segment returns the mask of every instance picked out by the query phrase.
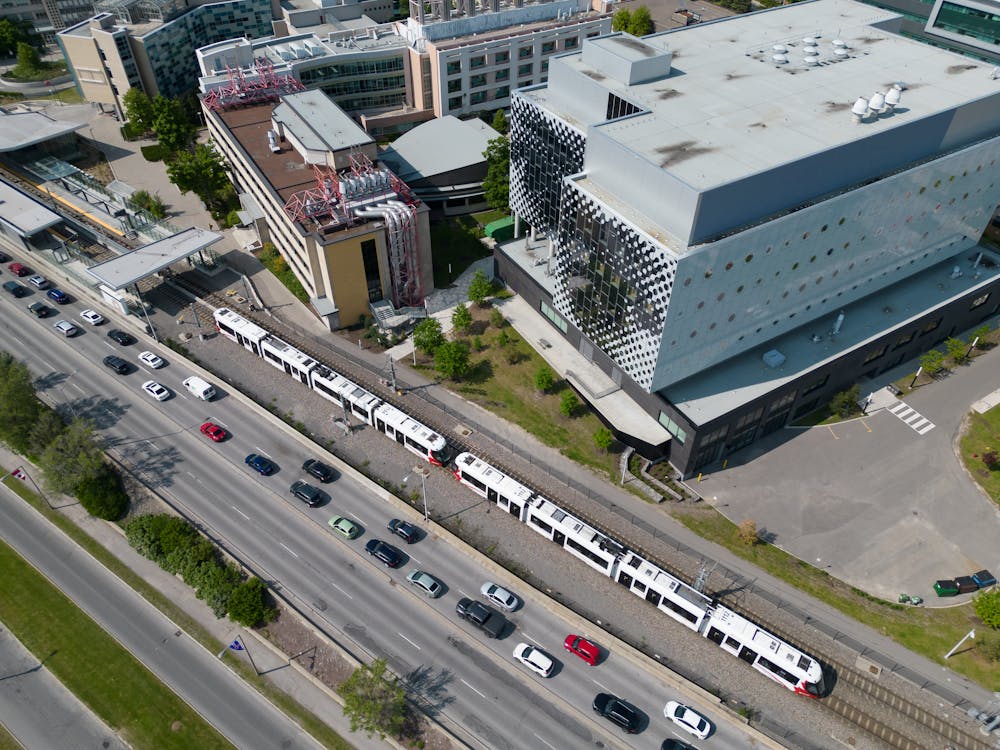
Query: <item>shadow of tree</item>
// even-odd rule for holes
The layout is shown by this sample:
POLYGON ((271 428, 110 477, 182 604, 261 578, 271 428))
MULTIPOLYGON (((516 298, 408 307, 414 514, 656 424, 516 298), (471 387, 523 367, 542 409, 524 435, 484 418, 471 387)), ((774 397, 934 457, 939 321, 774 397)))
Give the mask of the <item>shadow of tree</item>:
POLYGON ((455 678, 449 669, 440 669, 431 665, 423 665, 402 676, 402 681, 407 690, 413 693, 419 694, 424 710, 432 715, 439 713, 454 701, 454 697, 448 694, 448 687, 455 678))
POLYGON ((100 396, 94 395, 68 401, 58 406, 57 410, 64 419, 82 419, 87 421, 97 430, 107 429, 118 423, 130 407, 130 405, 121 403, 116 399, 111 399, 100 396))
POLYGON ((152 448, 149 442, 145 440, 117 444, 121 459, 133 473, 140 477, 145 484, 151 488, 168 487, 173 486, 176 467, 183 460, 175 446, 168 446, 152 448))
POLYGON ((482 384, 492 378, 494 373, 492 360, 485 358, 476 363, 463 378, 464 382, 471 385, 482 384))
POLYGON ((68 373, 54 371, 35 379, 34 384, 36 391, 44 391, 60 387, 69 377, 68 373))

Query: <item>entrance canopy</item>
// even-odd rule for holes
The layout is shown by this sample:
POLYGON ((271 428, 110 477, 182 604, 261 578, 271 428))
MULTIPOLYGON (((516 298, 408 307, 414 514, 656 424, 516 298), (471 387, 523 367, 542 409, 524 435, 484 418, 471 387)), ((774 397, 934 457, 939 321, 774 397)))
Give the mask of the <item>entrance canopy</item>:
POLYGON ((221 234, 200 228, 191 228, 159 241, 145 245, 133 251, 108 261, 103 262, 87 269, 88 273, 106 286, 117 291, 134 284, 140 280, 208 247, 222 239, 221 234))
POLYGON ((23 238, 29 237, 47 228, 59 223, 62 219, 59 215, 50 210, 33 198, 20 191, 8 183, 0 181, 0 221, 12 228, 16 234, 23 238))

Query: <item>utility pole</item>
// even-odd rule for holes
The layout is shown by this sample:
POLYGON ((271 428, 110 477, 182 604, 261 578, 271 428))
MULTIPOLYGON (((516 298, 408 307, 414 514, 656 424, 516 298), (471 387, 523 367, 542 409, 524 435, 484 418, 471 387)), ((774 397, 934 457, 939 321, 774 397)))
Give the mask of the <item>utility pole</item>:
POLYGON ((389 376, 389 384, 394 393, 397 391, 395 373, 393 360, 391 354, 387 352, 387 364, 389 376))
POLYGON ((975 638, 975 634, 974 630, 970 630, 944 657, 946 660, 952 656, 962 645, 966 640, 973 639, 975 638))

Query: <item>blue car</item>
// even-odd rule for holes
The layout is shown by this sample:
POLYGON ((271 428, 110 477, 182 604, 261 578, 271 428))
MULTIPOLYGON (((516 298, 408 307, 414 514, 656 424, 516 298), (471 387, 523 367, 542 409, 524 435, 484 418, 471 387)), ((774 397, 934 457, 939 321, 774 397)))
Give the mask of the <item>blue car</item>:
POLYGON ((47 291, 47 297, 49 298, 58 304, 65 304, 69 302, 69 296, 65 293, 58 289, 54 288, 47 291))
POLYGON ((263 476, 269 476, 276 472, 277 468, 276 464, 268 458, 257 454, 251 453, 245 459, 246 464, 263 476))

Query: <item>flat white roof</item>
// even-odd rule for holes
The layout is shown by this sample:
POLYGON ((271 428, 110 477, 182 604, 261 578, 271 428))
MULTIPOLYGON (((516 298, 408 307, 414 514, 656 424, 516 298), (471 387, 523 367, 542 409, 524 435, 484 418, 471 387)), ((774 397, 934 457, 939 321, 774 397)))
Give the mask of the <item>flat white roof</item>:
POLYGON ((336 104, 319 89, 284 95, 279 105, 274 108, 272 116, 275 121, 280 122, 309 150, 321 152, 333 152, 373 142, 373 138, 336 104))
POLYGON ((485 162, 484 153, 490 140, 501 135, 477 118, 465 121, 449 115, 421 124, 401 135, 381 155, 384 162, 405 182, 415 181, 485 162))
MULTIPOLYGON (((559 56, 554 60, 649 112, 597 126, 601 132, 698 191, 718 186, 826 151, 876 133, 891 130, 1000 92, 1000 81, 989 76, 994 66, 882 30, 872 24, 890 24, 900 15, 851 0, 815 0, 696 25, 641 38, 649 50, 630 48, 608 37, 584 42, 606 46, 598 60, 619 59, 638 61, 665 50, 673 54, 670 75, 630 86, 612 76, 611 71, 591 67, 582 53, 559 56), (858 97, 889 89, 897 81, 906 85, 894 114, 858 125, 852 124, 851 109, 858 97), (804 63, 809 40, 815 41, 816 65, 804 63), (773 58, 783 46, 788 63, 778 64, 773 58), (834 41, 844 42, 844 52, 837 54, 834 41)), ((522 91, 523 95, 582 128, 592 123, 581 122, 577 97, 589 95, 574 86, 555 87, 551 84, 522 91)))
POLYGON ((122 289, 207 247, 222 239, 224 235, 199 228, 190 228, 165 239, 144 246, 111 260, 103 262, 86 269, 89 274, 108 287, 115 290, 122 289))
POLYGON ((33 198, 23 193, 4 181, 0 181, 0 220, 12 227, 21 237, 28 237, 61 221, 61 217, 41 204, 33 198))
POLYGON ((8 112, 0 109, 0 152, 9 152, 35 145, 86 127, 86 123, 69 122, 55 120, 43 113, 35 112, 8 112))

